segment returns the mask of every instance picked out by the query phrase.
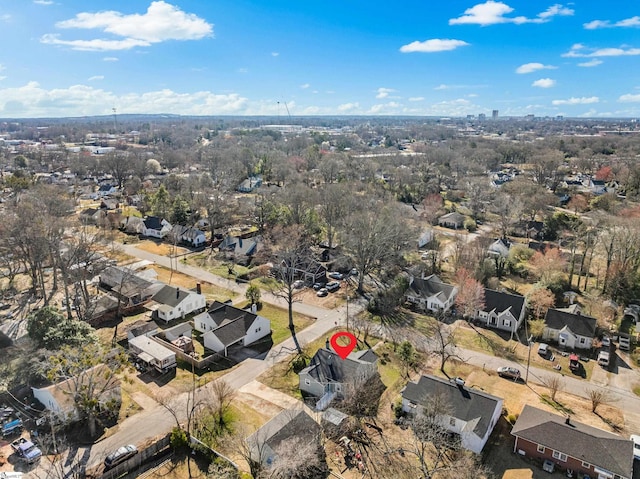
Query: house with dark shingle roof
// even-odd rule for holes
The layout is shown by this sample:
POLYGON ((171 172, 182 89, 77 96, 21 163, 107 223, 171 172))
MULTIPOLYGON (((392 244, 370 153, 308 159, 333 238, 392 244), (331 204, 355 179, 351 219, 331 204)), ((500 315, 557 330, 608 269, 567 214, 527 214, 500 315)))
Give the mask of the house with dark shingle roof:
POLYGON ((437 276, 434 274, 424 278, 410 278, 409 287, 405 294, 406 300, 413 305, 424 311, 440 312, 449 310, 454 303, 458 290, 456 286, 445 283, 437 276))
POLYGON ((205 296, 196 292, 176 287, 165 285, 152 297, 152 302, 147 305, 148 309, 152 310, 154 318, 161 319, 167 322, 179 318, 184 318, 185 316, 194 312, 198 312, 206 308, 206 300, 205 296))
POLYGON ((320 440, 321 427, 303 408, 299 409, 286 409, 282 411, 266 423, 254 433, 247 437, 247 443, 252 460, 265 466, 269 466, 277 462, 277 452, 281 443, 286 440, 298 439, 304 443, 316 442, 320 452, 322 448, 320 440))
POLYGON ((144 236, 157 238, 162 239, 171 231, 172 227, 170 223, 165 219, 154 216, 150 216, 144 219, 142 227, 142 235, 144 236))
POLYGON ((454 211, 455 212, 448 213, 439 217, 438 220, 438 225, 443 227, 455 229, 459 229, 463 227, 465 219, 465 216, 459 213, 454 211))
POLYGON ((526 306, 526 301, 524 296, 488 289, 485 288, 484 299, 484 309, 476 311, 475 318, 481 321, 485 325, 489 327, 507 331, 512 333, 517 331, 525 317, 526 306))
POLYGON ((315 353, 308 366, 299 373, 299 389, 307 395, 318 399, 315 409, 324 410, 335 397, 343 397, 346 388, 350 385, 363 384, 373 377, 378 374, 376 354, 370 349, 356 351, 351 353, 344 359, 337 355, 327 342, 325 348, 321 348, 315 353))
POLYGON ((590 349, 596 336, 597 324, 597 320, 591 316, 582 315, 579 311, 574 313, 559 309, 549 309, 546 314, 545 319, 545 326, 542 337, 544 340, 557 342, 560 347, 572 349, 590 349))
POLYGON ((620 436, 531 406, 525 405, 510 433, 515 437, 514 451, 523 456, 542 460, 550 459, 562 470, 572 469, 575 477, 589 476, 593 478, 630 479, 633 475, 633 442, 620 436))
POLYGON ((447 380, 432 375, 424 375, 415 383, 409 382, 401 392, 402 396, 402 407, 404 411, 411 415, 421 414, 425 407, 429 408, 433 404, 444 404, 443 411, 437 411, 440 425, 447 430, 460 436, 461 444, 464 448, 475 453, 481 452, 502 413, 503 399, 466 386, 461 381, 447 380))
POLYGON ((230 304, 215 301, 208 310, 194 317, 194 328, 203 333, 202 338, 205 347, 219 353, 223 353, 227 357, 229 347, 235 344, 241 344, 246 347, 271 334, 270 321, 256 313, 255 308, 251 310, 245 310, 235 307, 230 304))

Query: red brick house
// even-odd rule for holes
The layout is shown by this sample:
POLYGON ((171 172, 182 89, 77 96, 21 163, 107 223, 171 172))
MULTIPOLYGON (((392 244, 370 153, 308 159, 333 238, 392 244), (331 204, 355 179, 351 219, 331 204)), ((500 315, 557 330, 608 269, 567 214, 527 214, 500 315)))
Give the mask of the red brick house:
POLYGON ((579 476, 584 475, 597 479, 631 479, 633 475, 633 442, 615 434, 590 426, 573 421, 569 419, 531 406, 525 405, 511 432, 515 439, 514 452, 525 456, 542 460, 550 459, 563 471, 570 469, 579 476))

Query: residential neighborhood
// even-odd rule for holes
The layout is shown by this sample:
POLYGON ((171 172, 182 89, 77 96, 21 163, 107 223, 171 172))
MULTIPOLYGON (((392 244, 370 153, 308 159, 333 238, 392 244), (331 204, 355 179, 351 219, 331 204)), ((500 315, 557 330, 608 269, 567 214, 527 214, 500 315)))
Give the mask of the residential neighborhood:
POLYGON ((499 124, 471 119, 343 121, 331 126, 308 119, 295 126, 227 118, 214 122, 187 118, 181 125, 159 117, 153 127, 133 117, 117 125, 89 119, 74 131, 54 121, 0 122, 2 242, 0 320, 0 426, 0 473, 22 473, 27 477, 180 477, 202 477, 303 478, 470 477, 507 479, 558 477, 630 479, 640 474, 634 437, 640 435, 640 353, 636 328, 640 307, 640 170, 635 163, 638 135, 610 136, 613 126, 636 128, 636 123, 565 119, 505 119, 499 124), (27 441, 42 452, 37 459, 26 460, 15 441, 27 441), (65 141, 53 141, 53 131, 65 131, 65 141))

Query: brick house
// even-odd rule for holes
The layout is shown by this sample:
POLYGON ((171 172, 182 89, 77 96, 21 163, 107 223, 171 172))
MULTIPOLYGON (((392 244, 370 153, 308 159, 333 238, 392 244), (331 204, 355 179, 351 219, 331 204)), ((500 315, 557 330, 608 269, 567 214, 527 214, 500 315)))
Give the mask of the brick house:
POLYGON ((631 479, 633 475, 633 442, 618 435, 597 428, 573 421, 569 419, 531 406, 525 405, 511 432, 515 437, 514 452, 526 457, 553 461, 558 469, 573 471, 575 477, 586 475, 592 478, 603 479, 631 479))

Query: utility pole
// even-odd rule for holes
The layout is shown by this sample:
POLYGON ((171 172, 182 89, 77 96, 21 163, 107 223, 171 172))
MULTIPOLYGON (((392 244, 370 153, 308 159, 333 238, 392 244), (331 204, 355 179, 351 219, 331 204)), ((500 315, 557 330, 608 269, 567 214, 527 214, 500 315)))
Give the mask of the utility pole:
POLYGON ((533 337, 532 335, 527 338, 528 346, 528 352, 527 367, 526 372, 525 383, 528 384, 528 379, 530 363, 531 349, 531 344, 533 337))
POLYGON ((349 295, 347 292, 346 297, 346 329, 348 332, 349 328, 349 295))
POLYGON ((112 109, 114 120, 114 133, 117 133, 117 111, 115 107, 113 108, 112 109))

